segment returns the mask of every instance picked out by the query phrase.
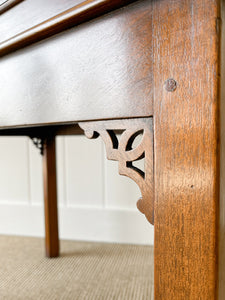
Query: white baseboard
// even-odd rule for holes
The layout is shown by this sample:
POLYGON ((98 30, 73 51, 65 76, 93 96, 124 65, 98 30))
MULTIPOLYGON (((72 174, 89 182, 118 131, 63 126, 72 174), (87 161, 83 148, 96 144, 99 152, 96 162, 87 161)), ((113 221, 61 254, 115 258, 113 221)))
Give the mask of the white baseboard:
MULTIPOLYGON (((139 244, 146 244, 153 245, 154 241, 154 231, 153 226, 150 225, 142 214, 137 211, 112 209, 69 207, 59 207, 59 224, 60 238, 63 239, 109 242, 139 244)), ((44 220, 43 207, 39 205, 17 204, 4 204, 0 203, 0 234, 34 236, 44 236, 44 220)))

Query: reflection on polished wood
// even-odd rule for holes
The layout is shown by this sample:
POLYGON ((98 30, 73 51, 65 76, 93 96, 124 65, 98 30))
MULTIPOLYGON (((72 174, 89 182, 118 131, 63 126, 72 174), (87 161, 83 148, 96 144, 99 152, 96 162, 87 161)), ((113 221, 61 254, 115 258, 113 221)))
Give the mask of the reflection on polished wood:
POLYGON ((0 85, 1 95, 0 108, 1 114, 0 127, 25 126, 29 124, 37 125, 75 122, 83 120, 148 116, 153 115, 152 38, 152 3, 146 0, 129 5, 124 9, 114 11, 107 15, 69 30, 60 35, 47 39, 46 41, 13 53, 0 59, 0 85))
POLYGON ((120 0, 86 0, 75 6, 37 25, 26 30, 4 41, 0 45, 0 56, 4 55, 28 45, 46 38, 70 28, 76 25, 83 23, 106 13, 123 5, 135 1, 133 0, 126 1, 120 0))
POLYGON ((7 10, 6 13, 1 14, 0 39, 1 43, 45 21, 77 5, 84 0, 65 0, 61 1, 49 0, 37 0, 39 1, 31 0, 23 0, 16 5, 16 6, 11 9, 7 10))

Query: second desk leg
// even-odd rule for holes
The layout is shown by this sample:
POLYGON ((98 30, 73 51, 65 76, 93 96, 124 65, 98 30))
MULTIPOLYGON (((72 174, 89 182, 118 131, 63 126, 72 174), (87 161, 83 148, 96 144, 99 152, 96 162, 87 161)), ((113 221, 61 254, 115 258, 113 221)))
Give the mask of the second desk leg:
POLYGON ((56 171, 56 158, 55 141, 55 137, 47 137, 45 143, 43 151, 43 167, 44 189, 44 194, 45 216, 45 233, 46 257, 55 257, 59 256, 59 247, 58 224, 57 201, 57 194, 56 171))

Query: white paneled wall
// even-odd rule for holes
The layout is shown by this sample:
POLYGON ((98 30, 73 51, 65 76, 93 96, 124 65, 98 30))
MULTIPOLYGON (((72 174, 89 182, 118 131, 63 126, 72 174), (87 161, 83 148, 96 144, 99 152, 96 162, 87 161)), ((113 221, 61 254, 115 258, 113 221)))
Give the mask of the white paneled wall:
MULTIPOLYGON (((107 161, 104 146, 101 139, 89 140, 83 136, 57 137, 57 170, 60 238, 68 239, 145 244, 153 244, 153 227, 148 223, 143 215, 136 210, 136 202, 140 195, 139 189, 133 181, 126 177, 118 175, 118 163, 113 161, 107 161)), ((20 137, 0 137, 0 234, 13 234, 37 236, 44 236, 42 165, 40 154, 28 138, 20 137)))

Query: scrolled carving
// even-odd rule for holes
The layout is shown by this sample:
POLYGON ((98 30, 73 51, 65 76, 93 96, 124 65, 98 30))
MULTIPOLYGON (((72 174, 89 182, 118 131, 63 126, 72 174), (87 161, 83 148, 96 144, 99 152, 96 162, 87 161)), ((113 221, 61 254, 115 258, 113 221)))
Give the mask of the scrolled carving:
POLYGON ((138 209, 143 213, 152 225, 154 222, 154 200, 153 155, 153 123, 152 118, 141 118, 118 120, 96 121, 84 122, 80 122, 79 125, 84 131, 86 136, 91 139, 96 138, 100 135, 105 143, 106 151, 108 159, 118 161, 120 174, 127 176, 134 180, 138 185, 142 194, 142 198, 138 200, 137 205, 138 209), (139 169, 133 165, 133 162, 144 158, 145 162, 144 170, 139 169), (135 148, 133 145, 134 141, 138 135, 142 135, 142 138, 139 144, 135 148), (119 141, 116 135, 117 130, 118 131, 122 132, 119 141))
POLYGON ((31 139, 33 143, 40 152, 41 155, 43 155, 44 147, 45 147, 45 143, 46 139, 42 137, 38 137, 30 136, 31 139))

